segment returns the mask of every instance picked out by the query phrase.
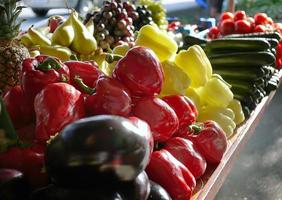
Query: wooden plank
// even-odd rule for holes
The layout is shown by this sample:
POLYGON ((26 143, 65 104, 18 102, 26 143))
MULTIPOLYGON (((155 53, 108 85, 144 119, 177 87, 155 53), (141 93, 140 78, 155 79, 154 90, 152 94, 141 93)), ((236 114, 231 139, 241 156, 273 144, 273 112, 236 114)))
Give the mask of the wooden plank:
MULTIPOLYGON (((221 162, 218 166, 209 166, 209 167, 204 175, 201 179, 197 181, 197 186, 191 199, 194 200, 207 200, 214 199, 216 195, 219 190, 232 167, 241 150, 243 149, 250 137, 259 123, 267 107, 274 95, 276 91, 272 91, 269 96, 263 98, 260 104, 256 108, 251 115, 250 118, 241 125, 236 129, 234 134, 229 140, 228 147, 224 156, 221 162)), ((280 78, 282 74, 280 70, 280 78)))

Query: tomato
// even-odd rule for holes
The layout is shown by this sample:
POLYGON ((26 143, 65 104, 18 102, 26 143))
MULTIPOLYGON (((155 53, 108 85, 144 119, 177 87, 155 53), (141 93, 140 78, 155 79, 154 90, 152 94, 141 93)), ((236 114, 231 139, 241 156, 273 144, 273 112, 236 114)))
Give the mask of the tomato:
POLYGON ((235 24, 234 24, 233 20, 228 19, 223 21, 222 21, 219 28, 220 32, 222 35, 226 35, 234 33, 235 28, 235 24))
POLYGON ((247 17, 245 11, 238 10, 240 11, 236 11, 234 17, 234 21, 236 21, 244 19, 247 17))
POLYGON ((266 31, 266 27, 263 25, 256 25, 253 31, 254 32, 265 32, 266 31))
POLYGON ((235 23, 235 32, 238 33, 242 34, 246 33, 250 33, 251 31, 251 23, 249 21, 245 20, 237 20, 235 23))
POLYGON ((254 16, 255 22, 257 25, 262 24, 266 24, 267 23, 267 19, 268 17, 266 13, 258 13, 254 16))
POLYGON ((274 23, 271 17, 267 17, 266 23, 272 26, 274 25, 274 23))
POLYGON ((217 26, 214 26, 210 28, 208 34, 208 38, 211 39, 215 39, 219 37, 220 32, 217 26))
POLYGON ((229 19, 233 20, 234 16, 233 13, 229 12, 224 12, 220 15, 219 22, 225 21, 223 20, 229 19))
POLYGON ((246 20, 250 23, 252 31, 254 29, 256 25, 255 22, 254 18, 252 17, 247 17, 247 19, 246 20))

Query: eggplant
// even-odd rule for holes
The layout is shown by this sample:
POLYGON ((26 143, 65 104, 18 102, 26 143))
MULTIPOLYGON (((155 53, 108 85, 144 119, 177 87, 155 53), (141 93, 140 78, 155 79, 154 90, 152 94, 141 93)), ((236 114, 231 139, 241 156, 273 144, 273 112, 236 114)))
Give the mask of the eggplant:
POLYGON ((149 196, 147 200, 171 200, 171 198, 164 188, 158 184, 152 181, 150 181, 151 189, 149 196))
POLYGON ((81 187, 94 186, 103 183, 113 183, 123 181, 132 181, 144 170, 149 161, 150 153, 150 146, 146 135, 129 120, 123 117, 108 115, 100 115, 79 120, 69 125, 51 141, 46 150, 45 162, 47 171, 52 180, 58 185, 66 187, 81 187))
POLYGON ((51 185, 47 187, 34 191, 31 196, 31 200, 76 200, 80 199, 87 200, 94 200, 92 199, 99 200, 147 200, 148 196, 150 192, 150 183, 148 178, 145 172, 141 172, 138 176, 134 181, 126 182, 122 182, 117 185, 106 184, 97 186, 92 188, 86 187, 88 188, 64 188, 59 186, 51 185))
POLYGON ((0 199, 3 200, 19 200, 28 199, 28 197, 30 193, 30 188, 24 177, 22 173, 16 170, 12 169, 0 169, 0 199))
POLYGON ((147 200, 148 197, 151 189, 151 187, 149 179, 145 171, 142 171, 133 182, 127 182, 119 183, 118 186, 117 191, 120 193, 123 200, 147 200))

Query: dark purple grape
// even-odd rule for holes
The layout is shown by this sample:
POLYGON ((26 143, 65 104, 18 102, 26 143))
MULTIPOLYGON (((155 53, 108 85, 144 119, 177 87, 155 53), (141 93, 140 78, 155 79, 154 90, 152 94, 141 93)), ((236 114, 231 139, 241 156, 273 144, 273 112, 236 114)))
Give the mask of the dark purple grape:
POLYGON ((127 23, 123 18, 122 20, 121 20, 117 23, 117 27, 120 29, 124 29, 126 27, 127 23))
POLYGON ((104 28, 103 33, 105 36, 109 35, 109 32, 106 28, 105 30, 104 28))
POLYGON ((110 21, 110 25, 113 26, 115 26, 117 23, 117 19, 113 17, 110 21))
POLYGON ((139 16, 138 12, 132 12, 130 16, 133 20, 134 21, 138 19, 139 17, 139 16))
POLYGON ((104 17, 109 20, 110 19, 111 19, 113 15, 112 12, 108 11, 110 12, 105 12, 103 13, 103 17, 104 17))
POLYGON ((99 41, 102 40, 106 39, 105 38, 105 34, 101 33, 99 33, 96 37, 99 41))
POLYGON ((133 21, 131 17, 129 17, 125 19, 127 25, 132 25, 133 23, 133 21))
POLYGON ((128 42, 126 43, 130 42, 130 37, 125 37, 122 39, 124 42, 128 42))
POLYGON ((121 13, 117 15, 118 19, 122 20, 120 19, 126 19, 128 16, 126 12, 121 12, 121 13))
POLYGON ((97 30, 101 32, 102 31, 105 29, 105 25, 102 23, 101 23, 96 26, 97 30))
POLYGON ((113 10, 115 10, 118 6, 118 5, 114 0, 111 4, 112 11, 113 10))

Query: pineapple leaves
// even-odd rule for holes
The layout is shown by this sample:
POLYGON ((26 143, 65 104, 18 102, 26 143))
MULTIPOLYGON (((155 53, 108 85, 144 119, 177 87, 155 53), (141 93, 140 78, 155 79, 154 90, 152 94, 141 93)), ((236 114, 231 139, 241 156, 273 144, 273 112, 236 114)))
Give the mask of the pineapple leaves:
POLYGON ((14 127, 11 121, 8 113, 4 104, 2 97, 0 97, 0 108, 1 106, 0 115, 0 129, 3 130, 6 138, 11 140, 18 141, 19 139, 14 127))

